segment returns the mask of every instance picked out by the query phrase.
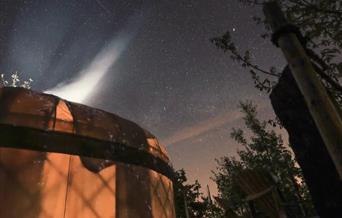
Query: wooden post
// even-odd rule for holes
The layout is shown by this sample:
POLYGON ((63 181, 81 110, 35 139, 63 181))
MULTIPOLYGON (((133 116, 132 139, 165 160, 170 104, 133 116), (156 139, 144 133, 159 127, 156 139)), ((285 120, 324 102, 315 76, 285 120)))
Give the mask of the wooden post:
POLYGON ((186 197, 185 193, 183 193, 184 203, 185 217, 186 218, 190 218, 188 206, 186 197))
MULTIPOLYGON (((297 37, 294 33, 287 33, 280 36, 277 42, 289 64, 291 70, 298 86, 304 97, 305 101, 312 116, 324 142, 331 157, 334 163, 341 181, 342 179, 342 121, 338 111, 320 80, 311 63, 302 45, 297 37)), ((264 4, 264 13, 269 24, 274 32, 280 29, 287 24, 288 24, 277 2, 273 1, 264 4)))
POLYGON ((209 205, 212 206, 212 199, 210 189, 208 184, 207 187, 207 192, 209 205))

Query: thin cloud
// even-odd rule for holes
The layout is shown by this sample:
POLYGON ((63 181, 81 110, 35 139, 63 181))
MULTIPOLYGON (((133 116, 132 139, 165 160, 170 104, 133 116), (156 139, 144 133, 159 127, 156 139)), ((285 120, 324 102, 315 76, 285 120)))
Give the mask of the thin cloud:
MULTIPOLYGON (((243 117, 243 113, 241 113, 240 109, 236 109, 236 110, 226 112, 212 118, 203 121, 196 124, 192 126, 186 127, 176 132, 170 136, 164 139, 161 139, 161 142, 165 145, 169 146, 170 145, 174 145, 183 141, 191 139, 207 133, 218 128, 231 123, 240 119, 243 117)), ((266 105, 260 103, 258 106, 258 110, 260 111, 266 107, 266 105)))
POLYGON ((178 143, 198 136, 206 133, 219 127, 223 126, 227 124, 235 121, 243 117, 239 110, 234 110, 236 111, 230 111, 217 116, 206 120, 199 123, 193 126, 190 126, 182 129, 176 132, 172 135, 169 137, 162 140, 161 140, 163 144, 168 145, 173 145, 178 143))

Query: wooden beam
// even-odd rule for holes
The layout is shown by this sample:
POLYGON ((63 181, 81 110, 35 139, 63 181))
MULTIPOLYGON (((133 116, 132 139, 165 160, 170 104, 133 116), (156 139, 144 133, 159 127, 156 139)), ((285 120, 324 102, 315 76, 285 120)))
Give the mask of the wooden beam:
MULTIPOLYGON (((287 60, 297 84, 305 99, 305 101, 320 133, 330 155, 334 163, 341 181, 342 179, 342 121, 337 109, 320 80, 305 51, 296 34, 288 32, 281 35, 277 41, 278 44, 287 60)), ((264 13, 269 24, 274 32, 278 31, 288 23, 277 2, 273 1, 264 4, 264 13)))

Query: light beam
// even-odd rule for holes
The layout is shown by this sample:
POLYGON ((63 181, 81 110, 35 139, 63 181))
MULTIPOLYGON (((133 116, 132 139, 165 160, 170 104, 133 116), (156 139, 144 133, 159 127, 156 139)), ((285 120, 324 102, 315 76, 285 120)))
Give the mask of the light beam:
POLYGON ((73 102, 81 103, 85 103, 88 96, 98 87, 99 83, 111 67, 118 59, 127 46, 132 36, 127 34, 121 34, 114 39, 107 45, 98 53, 90 64, 83 70, 79 74, 72 82, 68 83, 62 83, 51 89, 45 91, 45 93, 52 94, 73 102))

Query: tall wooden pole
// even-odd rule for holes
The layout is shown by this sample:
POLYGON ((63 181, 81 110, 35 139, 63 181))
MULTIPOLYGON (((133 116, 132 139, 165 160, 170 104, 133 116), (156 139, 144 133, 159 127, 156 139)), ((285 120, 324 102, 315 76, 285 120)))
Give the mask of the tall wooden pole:
MULTIPOLYGON (((334 163, 341 181, 342 179, 342 121, 338 111, 320 80, 311 63, 305 51, 296 34, 289 32, 280 35, 277 42, 288 62, 291 70, 298 86, 304 97, 305 101, 312 116, 324 142, 331 157, 334 163)), ((277 2, 273 1, 264 4, 264 13, 269 24, 274 32, 278 31, 283 27, 288 24, 277 2)))
POLYGON ((188 206, 186 196, 184 192, 183 196, 184 200, 184 206, 185 214, 185 218, 190 218, 188 206))
POLYGON ((208 184, 207 186, 207 190, 208 200, 210 207, 212 204, 212 199, 210 189, 208 184))

